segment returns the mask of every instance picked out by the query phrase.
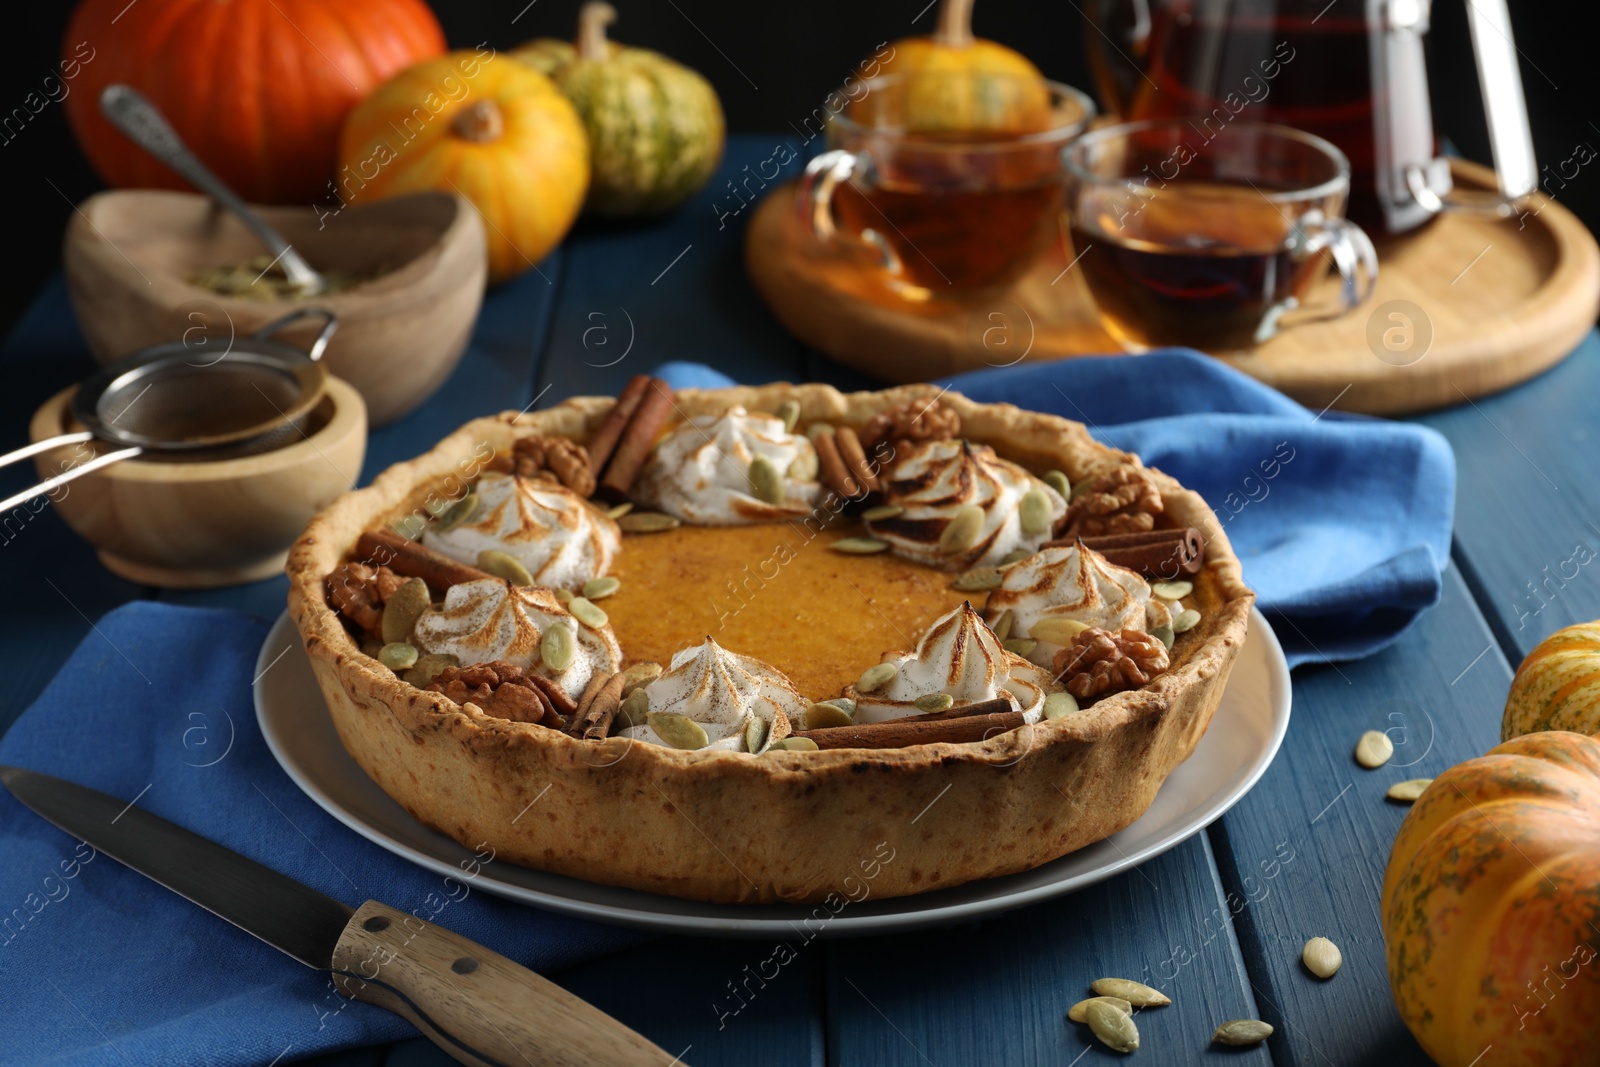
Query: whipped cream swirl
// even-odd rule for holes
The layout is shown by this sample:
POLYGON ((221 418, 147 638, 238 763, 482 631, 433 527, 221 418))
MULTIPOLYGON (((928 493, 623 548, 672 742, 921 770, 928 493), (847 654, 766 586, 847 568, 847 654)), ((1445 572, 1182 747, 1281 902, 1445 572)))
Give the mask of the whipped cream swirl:
POLYGON ((720 416, 698 416, 670 433, 659 443, 635 483, 633 494, 638 501, 692 523, 703 525, 730 525, 784 521, 811 513, 822 494, 814 448, 805 436, 785 431, 783 420, 773 415, 748 413, 737 405, 720 416), (781 477, 782 501, 774 504, 755 495, 749 468, 759 456, 769 462, 781 477))
POLYGON ((1054 489, 1018 465, 998 457, 990 447, 960 439, 931 440, 904 448, 895 456, 883 479, 883 503, 905 509, 894 517, 867 523, 870 534, 889 543, 895 553, 913 560, 948 569, 961 570, 983 565, 995 565, 1016 549, 1034 550, 1052 537, 1051 530, 1066 512, 1067 502, 1054 489), (970 542, 948 552, 941 545, 946 529, 962 509, 973 505, 982 512, 982 522, 970 542), (1035 497, 1026 510, 1023 500, 1031 494, 1035 497), (1027 510, 1033 525, 1023 518, 1027 510))
MULTIPOLYGON (((752 720, 761 720, 766 726, 756 728, 759 753, 791 732, 791 724, 798 721, 810 702, 797 692, 784 674, 758 659, 727 651, 708 636, 703 644, 681 650, 673 656, 667 671, 642 689, 648 695, 649 711, 676 713, 700 725, 709 741, 705 748, 733 751, 751 751, 747 744, 752 720)), ((659 745, 666 744, 649 725, 635 725, 619 731, 620 735, 659 745)))
POLYGON ((1028 723, 1039 721, 1047 694, 1061 689, 1048 671, 1005 649, 969 602, 936 620, 919 642, 915 651, 886 654, 881 661, 895 664, 897 671, 892 680, 870 693, 860 693, 853 684, 845 693, 856 701, 855 720, 864 724, 921 713, 915 704, 916 698, 944 693, 953 697, 955 707, 1009 696, 1013 709, 1024 712, 1028 723))
POLYGON ((620 548, 620 533, 615 523, 601 511, 562 485, 488 472, 475 485, 476 506, 464 521, 445 532, 430 526, 423 535, 425 545, 457 561, 476 566, 480 551, 495 549, 511 555, 525 566, 538 586, 575 588, 607 572, 620 548))
POLYGON ((1145 579, 1134 571, 1109 563, 1102 555, 1079 544, 1046 548, 1004 569, 1001 586, 990 594, 985 613, 992 623, 1007 609, 1013 612, 1012 638, 1032 637, 1039 641, 1028 657, 1036 663, 1048 666, 1061 644, 1041 639, 1032 631, 1043 620, 1060 618, 1111 631, 1130 629, 1146 632, 1172 622, 1172 603, 1154 596, 1145 579))
POLYGON ((497 577, 453 585, 446 593, 442 608, 425 611, 414 628, 414 642, 423 652, 453 654, 464 664, 504 661, 552 679, 576 701, 595 672, 616 672, 622 660, 621 649, 609 626, 596 631, 572 616, 548 588, 512 586, 497 577), (574 657, 565 670, 555 671, 540 656, 541 640, 549 627, 565 627, 573 641, 574 657))

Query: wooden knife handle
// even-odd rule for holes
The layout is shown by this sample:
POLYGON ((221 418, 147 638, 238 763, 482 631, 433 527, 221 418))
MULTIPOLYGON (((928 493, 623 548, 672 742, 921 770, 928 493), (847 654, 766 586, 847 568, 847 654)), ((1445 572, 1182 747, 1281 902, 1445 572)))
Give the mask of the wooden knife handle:
POLYGON ((337 943, 333 957, 333 981, 344 995, 398 1013, 457 1061, 478 1067, 535 1064, 546 1067, 684 1067, 681 1062, 605 1013, 526 968, 462 936, 375 901, 369 901, 356 911, 337 943))

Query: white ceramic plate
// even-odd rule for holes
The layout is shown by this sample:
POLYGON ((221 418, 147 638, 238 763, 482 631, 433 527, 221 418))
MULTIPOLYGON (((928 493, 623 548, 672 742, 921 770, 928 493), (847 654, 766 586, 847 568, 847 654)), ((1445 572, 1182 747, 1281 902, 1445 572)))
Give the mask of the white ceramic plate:
MULTIPOLYGON (((1027 872, 913 896, 852 903, 822 922, 827 908, 796 905, 724 905, 682 900, 499 863, 483 867, 473 887, 542 908, 606 922, 670 932, 732 937, 792 937, 799 922, 823 936, 857 936, 967 922, 1094 884, 1174 847, 1226 812, 1253 786, 1273 759, 1285 734, 1290 714, 1290 675, 1279 642, 1263 616, 1253 608, 1249 633, 1212 723, 1191 758, 1170 774, 1145 816, 1118 834, 1027 872)), ((373 783, 343 749, 292 623, 285 613, 272 628, 258 658, 255 703, 260 728, 271 751, 294 782, 331 815, 371 841, 440 875, 458 875, 472 854, 454 840, 419 823, 373 783)))

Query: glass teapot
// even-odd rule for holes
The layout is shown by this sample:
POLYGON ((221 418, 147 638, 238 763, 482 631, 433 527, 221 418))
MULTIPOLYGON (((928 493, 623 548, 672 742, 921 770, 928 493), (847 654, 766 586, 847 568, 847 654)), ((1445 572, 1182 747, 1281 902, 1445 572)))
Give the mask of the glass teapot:
POLYGON ((1499 186, 1496 194, 1455 191, 1433 125, 1425 64, 1431 0, 1091 0, 1083 6, 1089 61, 1106 110, 1128 119, 1187 117, 1201 137, 1210 137, 1235 119, 1276 122, 1315 133, 1335 143, 1349 158, 1353 172, 1348 216, 1373 235, 1397 235, 1417 228, 1448 208, 1510 214, 1516 200, 1534 190, 1538 177, 1506 0, 1465 0, 1499 186))

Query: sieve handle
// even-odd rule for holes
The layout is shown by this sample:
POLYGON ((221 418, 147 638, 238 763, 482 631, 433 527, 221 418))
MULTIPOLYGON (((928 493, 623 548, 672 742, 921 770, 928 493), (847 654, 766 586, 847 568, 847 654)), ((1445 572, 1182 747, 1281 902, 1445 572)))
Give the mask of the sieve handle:
POLYGON ((338 319, 334 312, 324 308, 310 307, 296 310, 262 327, 249 336, 254 340, 265 339, 294 322, 307 317, 318 316, 325 320, 325 324, 307 352, 309 359, 314 362, 320 360, 338 326, 338 319))
MULTIPOLYGON (((101 455, 65 471, 9 498, 0 502, 0 514, 43 495, 47 494, 77 478, 114 463, 140 455, 144 449, 132 447, 101 455)), ((76 432, 45 439, 0 456, 0 468, 61 446, 85 443, 95 438, 91 432, 76 432)))

